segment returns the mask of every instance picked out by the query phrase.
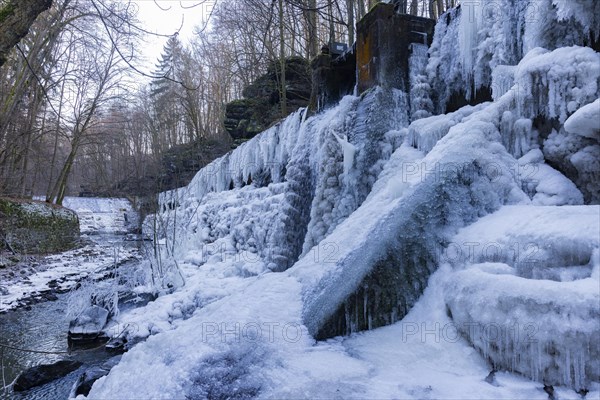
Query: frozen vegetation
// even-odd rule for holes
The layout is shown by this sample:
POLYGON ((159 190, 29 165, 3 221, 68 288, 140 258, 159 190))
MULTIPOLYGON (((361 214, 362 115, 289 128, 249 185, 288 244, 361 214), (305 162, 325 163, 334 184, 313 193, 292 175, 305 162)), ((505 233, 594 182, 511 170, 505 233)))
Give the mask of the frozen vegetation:
POLYGON ((201 170, 187 187, 161 194, 159 213, 146 219, 143 232, 154 240, 153 257, 145 263, 152 275, 145 282, 160 293, 159 298, 142 308, 120 312, 111 322, 118 333, 123 326, 131 348, 113 370, 95 383, 88 398, 432 398, 547 399, 550 385, 556 398, 597 398, 600 394, 600 329, 600 218, 599 109, 600 55, 587 45, 600 13, 582 6, 599 2, 502 0, 497 7, 471 8, 472 23, 465 22, 465 5, 440 17, 428 61, 420 46, 412 49, 409 93, 376 88, 359 97, 347 95, 337 106, 307 118, 303 109, 201 170), (481 88, 491 89, 491 101, 445 113, 448 101, 456 92, 472 98, 481 88), (526 18, 534 5, 540 18, 526 18), (495 19, 484 13, 509 13, 495 19), (423 108, 410 108, 417 101, 423 108))

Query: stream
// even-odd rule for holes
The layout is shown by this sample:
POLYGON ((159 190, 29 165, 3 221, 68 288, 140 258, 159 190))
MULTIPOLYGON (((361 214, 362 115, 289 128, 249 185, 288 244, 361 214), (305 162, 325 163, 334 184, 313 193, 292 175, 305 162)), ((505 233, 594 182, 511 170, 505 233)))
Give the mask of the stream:
MULTIPOLYGON (((32 306, 30 310, 19 309, 0 315, 0 336, 2 343, 19 348, 50 352, 68 352, 67 337, 69 321, 64 312, 67 306, 68 294, 60 294, 57 301, 42 302, 32 306)), ((102 347, 94 350, 74 352, 70 355, 66 354, 44 354, 8 349, 3 349, 2 360, 2 385, 9 384, 22 372, 28 368, 40 364, 48 364, 64 359, 70 359, 80 361, 84 364, 77 370, 64 377, 41 386, 36 387, 24 392, 0 391, 0 399, 67 399, 71 388, 81 374, 89 367, 101 364, 113 355, 102 347)))
MULTIPOLYGON (((57 300, 38 302, 27 307, 22 307, 0 314, 0 344, 5 346, 0 346, 0 399, 67 399, 74 384, 82 373, 88 368, 101 365, 117 354, 105 350, 104 346, 87 350, 69 350, 67 339, 70 319, 66 315, 70 296, 68 292, 56 295, 57 300), (19 374, 31 367, 41 364, 51 364, 60 360, 73 360, 81 362, 82 366, 65 376, 44 385, 22 392, 14 392, 10 389, 1 389, 11 384, 19 374)), ((132 254, 139 254, 140 242, 130 235, 125 236, 125 232, 112 228, 122 226, 123 209, 117 209, 113 214, 120 217, 111 218, 110 211, 101 210, 91 213, 88 206, 82 214, 77 209, 82 227, 82 237, 92 242, 92 247, 121 246, 127 248, 132 254), (101 222, 109 229, 89 234, 91 225, 94 221, 101 222), (107 219, 113 224, 106 224, 107 219)), ((118 269, 130 267, 139 261, 132 259, 121 264, 118 269)), ((97 202, 108 203, 114 199, 97 199, 97 202)), ((99 271, 104 270, 99 266, 99 271)))

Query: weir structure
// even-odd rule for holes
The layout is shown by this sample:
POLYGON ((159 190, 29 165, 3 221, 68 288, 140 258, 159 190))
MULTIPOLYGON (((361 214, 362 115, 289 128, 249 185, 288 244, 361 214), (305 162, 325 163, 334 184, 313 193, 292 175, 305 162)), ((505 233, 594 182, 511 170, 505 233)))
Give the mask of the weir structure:
POLYGON ((313 71, 312 105, 318 110, 337 103, 345 95, 352 94, 356 85, 359 95, 376 86, 386 89, 393 88, 408 92, 409 84, 409 61, 411 53, 411 44, 416 43, 431 46, 436 20, 405 14, 398 14, 394 4, 378 3, 357 23, 357 41, 346 53, 336 57, 328 53, 319 55, 310 63, 313 71))

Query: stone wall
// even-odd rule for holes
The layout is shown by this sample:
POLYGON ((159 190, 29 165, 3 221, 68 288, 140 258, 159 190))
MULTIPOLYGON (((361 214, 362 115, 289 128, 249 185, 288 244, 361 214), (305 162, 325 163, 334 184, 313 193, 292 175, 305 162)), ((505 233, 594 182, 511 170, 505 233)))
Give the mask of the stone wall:
POLYGON ((79 221, 75 212, 66 208, 42 202, 30 200, 20 200, 0 198, 0 250, 8 250, 23 254, 40 254, 64 251, 76 247, 79 242, 79 221))

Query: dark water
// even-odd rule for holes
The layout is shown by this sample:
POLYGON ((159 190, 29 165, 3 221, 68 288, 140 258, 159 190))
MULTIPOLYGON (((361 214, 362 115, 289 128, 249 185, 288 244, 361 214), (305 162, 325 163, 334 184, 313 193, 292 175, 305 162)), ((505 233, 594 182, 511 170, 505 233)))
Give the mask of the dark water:
MULTIPOLYGON (((68 352, 67 333, 69 322, 65 314, 68 294, 58 295, 60 300, 33 305, 31 310, 17 310, 0 315, 0 343, 14 347, 31 350, 53 352, 68 352)), ((40 364, 52 363, 64 359, 71 359, 80 361, 84 363, 82 367, 63 378, 21 393, 14 393, 0 390, 0 399, 67 399, 72 386, 80 375, 88 367, 101 364, 113 355, 107 352, 103 348, 85 351, 74 351, 70 354, 43 354, 5 348, 0 350, 3 369, 0 373, 0 384, 10 384, 21 372, 30 367, 40 364)))
MULTIPOLYGON (((115 355, 106 351, 103 346, 97 349, 85 350, 69 350, 67 340, 67 334, 69 326, 69 319, 66 315, 69 294, 58 294, 58 300, 39 303, 32 305, 30 310, 20 309, 0 314, 0 344, 23 350, 10 349, 0 346, 0 400, 11 399, 67 399, 73 385, 81 374, 89 367, 102 364, 115 355), (79 369, 62 378, 24 392, 16 393, 1 388, 8 385, 22 372, 35 365, 52 363, 63 359, 76 360, 84 363, 79 369), (50 353, 38 353, 24 350, 32 350, 50 353)), ((139 249, 140 242, 136 240, 127 240, 124 236, 114 235, 101 235, 89 238, 94 242, 101 244, 126 243, 126 246, 139 249)), ((128 262, 122 267, 126 268, 132 262, 128 262)))

